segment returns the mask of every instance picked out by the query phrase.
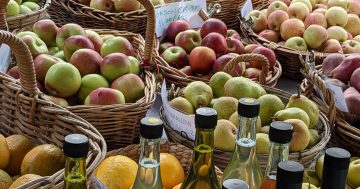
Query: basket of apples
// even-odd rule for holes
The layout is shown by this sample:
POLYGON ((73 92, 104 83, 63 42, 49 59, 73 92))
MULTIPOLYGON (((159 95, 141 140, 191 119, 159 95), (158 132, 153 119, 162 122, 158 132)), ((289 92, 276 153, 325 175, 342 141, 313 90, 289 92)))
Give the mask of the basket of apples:
POLYGON ((47 11, 49 8, 51 1, 52 0, 11 0, 9 1, 5 0, 0 3, 1 8, 2 7, 7 7, 7 9, 5 9, 6 13, 6 18, 8 26, 8 29, 12 30, 25 28, 32 27, 33 24, 39 20, 44 19, 47 15, 47 11))
POLYGON ((249 97, 258 99, 260 106, 259 115, 256 122, 256 148, 258 155, 260 167, 264 170, 266 169, 269 150, 269 126, 272 121, 284 121, 292 124, 294 132, 290 145, 290 154, 289 159, 298 161, 305 165, 309 165, 327 144, 330 139, 330 126, 334 121, 335 109, 327 109, 322 102, 315 102, 303 95, 299 94, 292 94, 267 86, 261 85, 245 77, 234 77, 226 78, 226 72, 216 72, 212 77, 209 85, 201 81, 195 81, 180 89, 176 89, 173 84, 168 93, 162 90, 163 107, 161 110, 161 118, 165 122, 164 126, 169 140, 189 147, 193 146, 194 140, 194 136, 191 130, 194 126, 193 115, 196 109, 200 107, 212 107, 217 111, 218 117, 218 122, 214 132, 214 137, 215 153, 214 162, 219 168, 224 169, 232 156, 232 152, 234 148, 236 136, 239 127, 238 108, 238 99, 249 97))
MULTIPOLYGON (((156 52, 152 47, 154 37, 149 37, 144 40, 140 34, 103 29, 84 29, 80 25, 72 23, 66 24, 58 28, 52 20, 41 20, 34 24, 32 31, 22 31, 15 34, 29 47, 34 60, 38 88, 44 92, 49 100, 64 107, 94 125, 105 138, 109 149, 113 149, 133 144, 138 138, 138 122, 146 113, 155 99, 155 94, 156 83, 154 74, 150 70, 156 62, 156 52)), ((149 17, 147 36, 154 36, 153 18, 149 17)), ((9 70, 8 74, 16 77, 19 69, 15 66, 9 70)), ((148 12, 154 13, 154 7, 147 0, 145 6, 148 12)))
POLYGON ((299 72, 302 66, 298 56, 305 56, 308 51, 312 50, 316 51, 316 63, 320 65, 323 59, 332 53, 341 53, 345 54, 360 53, 360 17, 360 2, 356 0, 330 0, 326 1, 320 0, 274 0, 259 10, 252 11, 248 16, 248 22, 242 22, 241 27, 242 32, 247 34, 248 38, 274 50, 278 59, 283 67, 284 75, 301 80, 303 75, 299 72))
POLYGON ((323 98, 320 97, 319 93, 314 93, 313 98, 319 101, 324 101, 332 107, 337 109, 335 126, 333 130, 334 141, 336 144, 345 148, 355 155, 360 155, 359 143, 360 141, 360 115, 359 111, 360 103, 360 84, 359 80, 360 74, 360 55, 354 54, 346 57, 342 54, 332 54, 325 58, 321 66, 318 66, 319 69, 315 71, 315 73, 308 76, 306 78, 303 82, 304 89, 309 95, 313 94, 312 87, 314 83, 318 85, 322 85, 324 86, 319 88, 322 93, 323 98), (345 109, 340 105, 335 102, 345 102, 345 109), (330 90, 335 91, 334 90, 338 89, 338 93, 330 93, 330 90))
POLYGON ((167 27, 166 36, 161 39, 162 43, 159 48, 159 52, 162 58, 159 65, 160 71, 167 81, 183 87, 194 81, 203 81, 208 83, 212 75, 220 71, 224 71, 233 76, 244 76, 253 80, 258 81, 265 85, 275 86, 282 72, 281 65, 276 61, 276 57, 274 52, 268 48, 263 47, 253 44, 245 46, 242 42, 239 34, 234 30, 228 30, 226 24, 221 20, 214 18, 210 18, 205 21, 199 30, 190 29, 190 25, 187 21, 181 20, 174 21, 167 27), (255 55, 263 55, 265 59, 259 58, 255 55), (240 55, 246 55, 241 58, 236 58, 240 55), (235 65, 227 66, 230 62, 235 65))

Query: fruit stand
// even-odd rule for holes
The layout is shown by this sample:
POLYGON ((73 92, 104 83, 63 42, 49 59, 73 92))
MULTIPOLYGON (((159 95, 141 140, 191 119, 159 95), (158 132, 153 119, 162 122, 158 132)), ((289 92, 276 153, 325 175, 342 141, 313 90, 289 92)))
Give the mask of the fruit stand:
POLYGON ((285 172, 294 189, 308 188, 343 189, 359 189, 360 161, 360 81, 360 3, 356 0, 245 0, 28 0, 8 0, 0 2, 0 66, 4 71, 0 76, 0 189, 64 188, 91 189, 147 188, 151 189, 226 188, 266 189, 265 185, 280 186, 285 172))

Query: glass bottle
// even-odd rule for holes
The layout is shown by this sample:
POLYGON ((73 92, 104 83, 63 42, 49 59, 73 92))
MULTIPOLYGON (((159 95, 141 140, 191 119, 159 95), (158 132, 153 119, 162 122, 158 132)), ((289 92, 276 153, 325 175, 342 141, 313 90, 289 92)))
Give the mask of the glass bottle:
POLYGON ((249 189, 249 187, 247 183, 241 180, 237 179, 227 179, 229 180, 225 180, 222 185, 222 189, 249 189))
POLYGON ((89 149, 89 142, 87 137, 81 134, 70 134, 65 137, 63 145, 63 152, 65 156, 65 164, 64 185, 64 189, 87 189, 86 170, 86 160, 89 149))
POLYGON ((345 188, 348 170, 350 162, 350 154, 347 150, 340 148, 328 148, 325 152, 324 162, 323 166, 322 179, 321 189, 336 189, 345 188))
POLYGON ((276 181, 277 167, 279 162, 283 161, 288 160, 289 154, 289 144, 291 140, 293 132, 293 128, 291 124, 286 122, 276 121, 270 124, 269 134, 269 138, 271 143, 270 148, 269 157, 265 173, 265 176, 261 186, 260 189, 275 189, 276 187, 276 181))
POLYGON ((293 161, 281 161, 278 165, 277 169, 276 184, 276 189, 301 189, 302 187, 303 178, 304 168, 300 163, 293 161))
POLYGON ((232 158, 230 162, 225 169, 223 174, 222 181, 230 179, 239 179, 245 181, 249 185, 249 189, 259 189, 262 181, 262 176, 261 171, 259 167, 256 152, 256 126, 257 118, 259 114, 259 110, 260 104, 258 100, 251 98, 240 98, 238 105, 239 125, 235 147, 232 158))
POLYGON ((193 153, 191 166, 183 183, 180 189, 219 189, 221 188, 216 176, 215 169, 213 161, 214 137, 214 129, 217 124, 217 113, 214 109, 210 108, 200 108, 196 110, 195 119, 196 130, 196 134, 193 153))
POLYGON ((140 153, 139 164, 136 178, 132 188, 135 189, 163 189, 160 171, 160 142, 163 132, 163 123, 160 119, 152 117, 144 117, 140 122, 140 153))

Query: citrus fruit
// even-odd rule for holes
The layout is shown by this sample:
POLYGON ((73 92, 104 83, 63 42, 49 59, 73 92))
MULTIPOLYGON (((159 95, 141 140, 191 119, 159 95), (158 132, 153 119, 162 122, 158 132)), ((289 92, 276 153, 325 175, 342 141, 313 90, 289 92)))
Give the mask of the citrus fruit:
POLYGON ((9 187, 12 183, 12 179, 6 172, 1 169, 0 170, 0 189, 8 189, 9 187))
POLYGON ((6 139, 11 157, 7 167, 6 166, 5 170, 8 174, 12 176, 15 175, 20 174, 20 170, 22 162, 22 161, 25 156, 34 146, 34 145, 31 140, 27 137, 22 135, 12 135, 6 138, 6 139))
POLYGON ((182 184, 181 182, 180 184, 179 184, 172 188, 173 189, 180 189, 182 184))
POLYGON ((26 174, 22 176, 15 180, 11 185, 9 189, 17 188, 18 187, 24 184, 32 181, 35 180, 42 178, 41 176, 33 174, 26 174))
POLYGON ((65 160, 62 150, 58 147, 52 144, 44 144, 36 147, 29 151, 24 158, 21 165, 21 173, 22 175, 27 174, 36 174, 42 176, 49 176, 64 168, 65 160))
POLYGON ((125 156, 119 155, 115 155, 117 156, 111 156, 102 161, 102 162, 99 166, 96 171, 96 177, 109 189, 129 189, 134 182, 136 177, 138 166, 136 162, 129 158, 125 156))
POLYGON ((162 177, 162 181, 163 185, 166 189, 171 189, 175 186, 184 181, 185 174, 183 168, 180 163, 178 159, 174 156, 168 153, 160 153, 160 169, 162 177))
POLYGON ((3 169, 7 167, 5 166, 7 166, 9 162, 10 154, 9 150, 8 145, 4 136, 0 134, 0 169, 3 169))

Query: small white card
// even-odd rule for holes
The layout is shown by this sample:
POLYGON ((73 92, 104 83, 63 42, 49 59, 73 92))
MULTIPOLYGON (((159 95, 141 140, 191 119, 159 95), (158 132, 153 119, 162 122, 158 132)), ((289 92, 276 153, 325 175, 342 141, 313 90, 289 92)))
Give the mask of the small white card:
POLYGON ((244 18, 246 18, 248 15, 253 9, 252 0, 246 0, 242 8, 241 9, 241 16, 244 18))
POLYGON ((6 73, 9 67, 10 61, 10 56, 11 52, 9 46, 5 44, 0 44, 0 72, 6 73))
POLYGON ((163 102, 163 106, 166 119, 169 124, 171 128, 179 132, 183 135, 188 137, 189 139, 194 140, 195 140, 195 136, 196 130, 195 125, 195 121, 193 116, 190 116, 183 113, 174 109, 174 108, 170 107, 168 100, 168 95, 166 86, 166 82, 164 79, 164 81, 161 88, 161 97, 163 102))
POLYGON ((330 83, 325 80, 326 88, 327 88, 332 92, 336 107, 343 112, 349 112, 346 102, 343 95, 343 91, 341 87, 334 85, 330 83))
POLYGON ((164 35, 168 26, 172 21, 177 20, 185 20, 189 22, 192 29, 193 28, 200 28, 204 21, 203 20, 198 14, 201 9, 206 10, 206 0, 190 0, 188 1, 184 1, 172 3, 167 5, 156 8, 155 12, 156 18, 156 33, 157 37, 160 37, 164 35))

